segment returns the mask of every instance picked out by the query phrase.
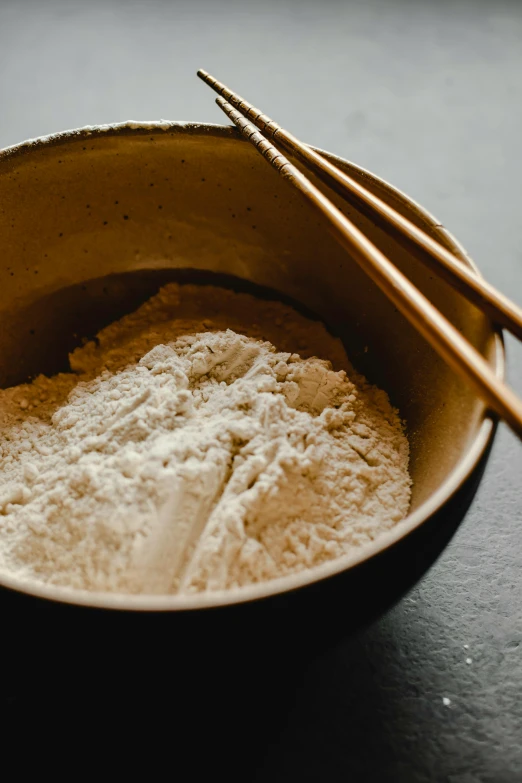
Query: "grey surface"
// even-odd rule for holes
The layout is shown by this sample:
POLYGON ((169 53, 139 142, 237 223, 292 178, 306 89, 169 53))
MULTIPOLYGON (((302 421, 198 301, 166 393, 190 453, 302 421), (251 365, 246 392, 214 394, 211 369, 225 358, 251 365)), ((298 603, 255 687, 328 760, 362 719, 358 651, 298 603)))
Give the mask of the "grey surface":
MULTIPOLYGON (((0 146, 66 128, 131 119, 184 119, 222 122, 210 92, 195 78, 195 69, 205 67, 308 141, 353 160, 385 177, 427 207, 459 238, 488 278, 522 303, 522 153, 522 3, 385 1, 337 2, 193 2, 91 3, 1 1, 0 12, 0 146)), ((290 696, 277 738, 256 753, 256 780, 495 782, 522 780, 522 492, 520 484, 522 448, 502 425, 480 490, 456 537, 420 585, 389 614, 355 640, 347 640, 312 664, 290 696)), ((509 373, 512 384, 522 393, 522 351, 509 340, 509 373)))

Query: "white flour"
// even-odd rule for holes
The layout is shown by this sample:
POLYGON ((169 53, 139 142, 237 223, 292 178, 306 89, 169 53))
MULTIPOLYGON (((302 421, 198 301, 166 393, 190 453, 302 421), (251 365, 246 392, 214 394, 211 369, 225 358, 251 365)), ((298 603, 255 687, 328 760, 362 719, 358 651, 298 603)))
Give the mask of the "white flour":
POLYGON ((408 445, 399 419, 385 393, 369 385, 350 368, 341 345, 317 322, 309 321, 287 306, 213 288, 170 284, 135 313, 100 332, 98 343, 90 343, 71 355, 73 371, 0 392, 0 565, 22 577, 81 589, 119 592, 170 593, 232 588, 312 567, 367 542, 405 517, 409 504, 408 445), (314 351, 333 360, 335 371, 327 361, 291 354, 291 345, 308 357, 314 351), (269 335, 283 352, 259 338, 269 335))

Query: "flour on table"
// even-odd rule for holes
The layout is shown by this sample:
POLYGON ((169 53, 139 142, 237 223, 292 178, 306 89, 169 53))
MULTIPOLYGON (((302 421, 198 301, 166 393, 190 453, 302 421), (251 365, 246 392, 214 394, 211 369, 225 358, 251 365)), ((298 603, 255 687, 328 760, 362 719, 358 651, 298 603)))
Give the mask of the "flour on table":
POLYGON ((95 341, 77 350, 70 356, 71 372, 0 391, 0 568, 25 579, 94 591, 166 594, 235 588, 310 568, 362 546, 403 519, 409 507, 408 444, 399 417, 384 392, 370 385, 351 368, 341 344, 318 322, 305 318, 286 305, 212 287, 170 284, 134 313, 104 329, 95 341))

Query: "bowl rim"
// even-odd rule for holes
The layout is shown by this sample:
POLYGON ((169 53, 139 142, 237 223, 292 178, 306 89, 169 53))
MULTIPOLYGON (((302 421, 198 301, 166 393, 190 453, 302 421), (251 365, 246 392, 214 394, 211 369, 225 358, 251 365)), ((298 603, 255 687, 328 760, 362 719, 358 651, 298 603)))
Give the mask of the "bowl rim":
MULTIPOLYGON (((21 578, 0 570, 0 587, 38 598, 60 603, 100 609, 146 612, 162 612, 203 610, 247 603, 295 591, 340 574, 366 562, 394 545, 417 529, 445 506, 469 479, 487 452, 497 430, 497 420, 483 405, 474 436, 470 440, 465 452, 451 473, 435 492, 422 505, 393 528, 357 550, 310 569, 232 590, 211 591, 186 595, 139 595, 89 591, 47 584, 21 578)), ((211 123, 160 120, 141 122, 136 121, 83 127, 27 140, 0 150, 0 163, 38 149, 93 137, 126 135, 135 136, 161 131, 184 135, 197 135, 233 139, 240 143, 248 143, 234 127, 211 123)), ((317 151, 342 168, 347 166, 413 212, 425 223, 451 243, 453 252, 479 276, 480 271, 461 244, 431 213, 390 183, 366 169, 344 158, 314 147, 317 151)), ((494 370, 497 377, 503 380, 505 376, 505 354, 503 337, 500 329, 489 321, 490 336, 494 338, 494 370)))

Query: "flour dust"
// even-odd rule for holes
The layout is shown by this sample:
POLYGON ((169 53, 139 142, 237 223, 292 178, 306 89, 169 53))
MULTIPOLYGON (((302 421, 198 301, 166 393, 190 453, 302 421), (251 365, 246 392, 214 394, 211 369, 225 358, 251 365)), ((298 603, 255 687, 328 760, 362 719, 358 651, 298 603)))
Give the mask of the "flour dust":
POLYGON ((137 311, 101 331, 96 340, 75 351, 70 358, 71 372, 0 391, 0 568, 23 579, 93 591, 164 594, 233 589, 317 566, 367 543, 405 518, 409 504, 408 444, 399 415, 384 392, 372 386, 351 368, 341 343, 318 322, 307 319, 288 306, 209 286, 169 284, 137 311))

